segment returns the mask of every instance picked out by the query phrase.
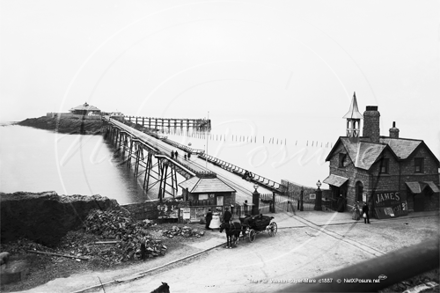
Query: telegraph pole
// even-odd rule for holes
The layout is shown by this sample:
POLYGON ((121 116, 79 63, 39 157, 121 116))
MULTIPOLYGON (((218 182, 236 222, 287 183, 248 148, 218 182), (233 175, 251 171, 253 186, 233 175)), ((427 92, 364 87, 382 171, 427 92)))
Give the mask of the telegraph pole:
MULTIPOLYGON (((209 139, 208 138, 208 134, 206 134, 206 149, 205 162, 205 166, 207 169, 207 163, 208 147, 208 143, 209 139)), ((208 116, 207 118, 209 122, 209 110, 208 112, 208 116)))

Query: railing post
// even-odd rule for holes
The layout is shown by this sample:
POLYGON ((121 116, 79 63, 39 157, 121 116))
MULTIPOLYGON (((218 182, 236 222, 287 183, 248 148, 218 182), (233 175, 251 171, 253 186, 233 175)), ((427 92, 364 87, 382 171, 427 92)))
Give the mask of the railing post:
POLYGON ((253 193, 253 204, 252 215, 258 215, 259 213, 259 209, 260 193, 259 194, 256 187, 253 193))
POLYGON ((273 193, 272 204, 272 213, 276 213, 275 203, 276 205, 275 200, 276 195, 274 191, 273 193))

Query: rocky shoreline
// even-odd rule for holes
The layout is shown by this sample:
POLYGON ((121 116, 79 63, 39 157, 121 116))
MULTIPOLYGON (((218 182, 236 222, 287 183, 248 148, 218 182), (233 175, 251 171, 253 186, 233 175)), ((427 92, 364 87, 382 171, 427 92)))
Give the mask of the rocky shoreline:
POLYGON ((74 115, 63 117, 65 116, 57 117, 52 117, 44 116, 37 118, 29 118, 19 122, 13 124, 18 125, 32 127, 40 129, 51 130, 59 133, 80 134, 101 134, 101 129, 103 122, 99 117, 95 117, 91 118, 86 116, 74 115))
POLYGON ((130 212, 113 200, 99 195, 88 196, 82 195, 59 195, 54 192, 33 193, 29 192, 18 192, 14 193, 0 193, 1 237, 0 252, 5 256, 1 258, 2 266, 0 273, 2 279, 1 291, 8 292, 32 288, 57 278, 66 277, 87 270, 117 269, 154 258, 163 256, 170 250, 174 250, 181 246, 182 241, 193 241, 205 235, 202 224, 187 226, 183 224, 169 223, 158 224, 153 220, 135 220, 130 212), (19 265, 20 271, 16 272, 19 265))

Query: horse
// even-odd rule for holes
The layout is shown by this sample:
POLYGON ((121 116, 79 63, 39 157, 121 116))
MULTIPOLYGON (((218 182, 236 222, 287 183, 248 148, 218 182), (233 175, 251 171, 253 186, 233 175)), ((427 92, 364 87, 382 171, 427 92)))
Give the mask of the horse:
POLYGON ((240 223, 236 222, 231 223, 225 222, 220 225, 220 233, 224 230, 225 230, 227 239, 227 243, 226 248, 232 248, 232 245, 236 245, 240 235, 242 227, 240 223))
POLYGON ((170 293, 169 287, 170 288, 168 284, 164 282, 162 282, 162 283, 159 287, 152 291, 150 292, 153 293, 170 293))

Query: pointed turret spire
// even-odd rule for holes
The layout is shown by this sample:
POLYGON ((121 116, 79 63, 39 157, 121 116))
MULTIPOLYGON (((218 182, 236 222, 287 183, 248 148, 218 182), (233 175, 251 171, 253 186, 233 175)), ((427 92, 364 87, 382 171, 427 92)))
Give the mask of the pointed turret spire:
POLYGON ((350 119, 363 119, 363 115, 359 112, 357 102, 356 96, 355 91, 350 105, 349 111, 343 116, 343 118, 350 119))
POLYGON ((347 136, 350 137, 359 137, 360 131, 360 119, 363 119, 363 115, 359 112, 357 102, 355 91, 350 105, 349 111, 342 117, 346 119, 347 119, 347 136))

